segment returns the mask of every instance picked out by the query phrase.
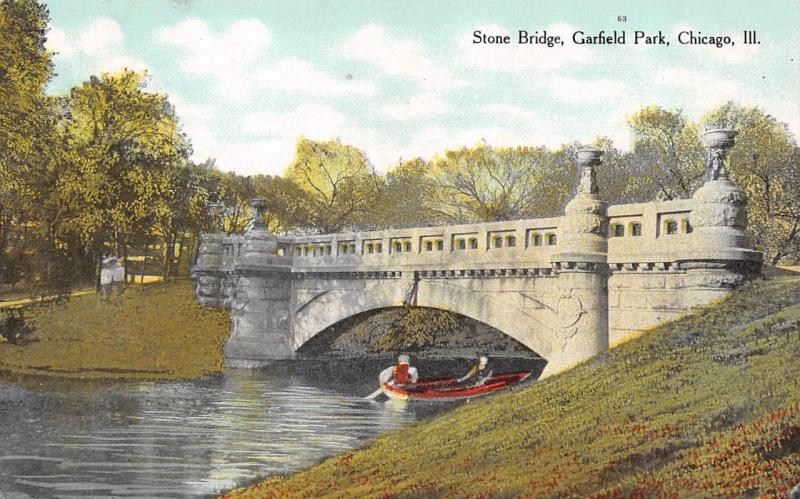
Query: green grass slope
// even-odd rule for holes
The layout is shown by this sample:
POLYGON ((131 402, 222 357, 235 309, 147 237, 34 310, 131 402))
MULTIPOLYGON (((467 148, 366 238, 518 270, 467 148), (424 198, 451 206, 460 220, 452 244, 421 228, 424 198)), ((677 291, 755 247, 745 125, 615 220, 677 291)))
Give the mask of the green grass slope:
POLYGON ((784 496, 800 477, 800 277, 778 277, 748 284, 718 303, 677 321, 662 326, 569 371, 519 390, 465 405, 437 419, 385 435, 361 451, 345 453, 289 477, 276 477, 231 493, 229 497, 389 496, 416 497, 568 496, 579 497, 722 496, 784 496))
POLYGON ((6 376, 23 375, 55 376, 77 378, 174 379, 192 378, 220 371, 223 361, 221 346, 229 331, 229 318, 227 310, 203 308, 196 304, 189 280, 176 280, 164 283, 130 286, 122 296, 114 296, 110 302, 102 302, 96 294, 74 297, 63 305, 53 304, 28 308, 24 314, 35 330, 31 338, 21 346, 0 342, 0 372, 6 376))

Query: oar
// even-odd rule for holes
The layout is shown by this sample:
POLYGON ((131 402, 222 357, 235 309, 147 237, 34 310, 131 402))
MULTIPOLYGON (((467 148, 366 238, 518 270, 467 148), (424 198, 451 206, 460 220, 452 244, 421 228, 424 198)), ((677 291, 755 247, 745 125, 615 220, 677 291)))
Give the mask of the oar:
POLYGON ((378 389, 369 395, 364 397, 364 399, 369 400, 375 399, 377 397, 384 392, 382 388, 378 388, 378 389))

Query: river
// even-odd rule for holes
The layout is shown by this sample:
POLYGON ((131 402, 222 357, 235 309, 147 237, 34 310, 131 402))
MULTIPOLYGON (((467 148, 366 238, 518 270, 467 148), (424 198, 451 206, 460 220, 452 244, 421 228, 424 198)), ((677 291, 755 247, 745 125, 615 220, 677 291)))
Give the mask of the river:
MULTIPOLYGON (((310 465, 339 452, 361 446, 379 434, 452 409, 458 404, 371 402, 361 398, 376 389, 375 375, 390 359, 358 361, 300 361, 280 363, 264 370, 227 370, 224 374, 201 380, 173 382, 126 382, 32 379, 20 383, 0 382, 0 498, 139 497, 143 498, 211 496, 271 474, 285 474, 310 465)), ((464 360, 430 361, 419 362, 421 374, 435 376, 464 369, 464 360)), ((498 359, 499 370, 533 369, 538 374, 543 364, 524 359, 498 359)))

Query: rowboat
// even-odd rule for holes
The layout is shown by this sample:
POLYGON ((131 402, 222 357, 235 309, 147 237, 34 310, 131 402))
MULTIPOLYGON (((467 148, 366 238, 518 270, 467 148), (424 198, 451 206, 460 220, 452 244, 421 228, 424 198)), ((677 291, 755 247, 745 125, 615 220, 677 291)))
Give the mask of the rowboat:
POLYGON ((518 372, 494 375, 488 378, 481 383, 471 385, 459 384, 455 378, 420 380, 412 385, 396 386, 390 383, 384 383, 382 387, 383 393, 393 399, 410 400, 443 401, 465 399, 487 395, 514 386, 528 379, 531 372, 518 372))

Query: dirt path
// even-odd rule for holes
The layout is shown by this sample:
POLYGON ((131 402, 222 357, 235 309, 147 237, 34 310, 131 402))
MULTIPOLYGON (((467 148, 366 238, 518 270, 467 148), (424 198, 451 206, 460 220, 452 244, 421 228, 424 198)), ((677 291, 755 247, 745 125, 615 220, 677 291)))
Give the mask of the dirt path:
MULTIPOLYGON (((24 298, 7 301, 0 300, 0 309, 9 308, 14 308, 42 302, 49 302, 65 296, 74 297, 95 293, 95 289, 81 289, 73 291, 67 295, 54 295, 43 297, 24 298)), ((143 284, 159 281, 161 280, 161 276, 145 276, 143 284)), ((128 285, 138 285, 142 284, 140 276, 136 276, 136 280, 132 282, 128 282, 128 285)))

